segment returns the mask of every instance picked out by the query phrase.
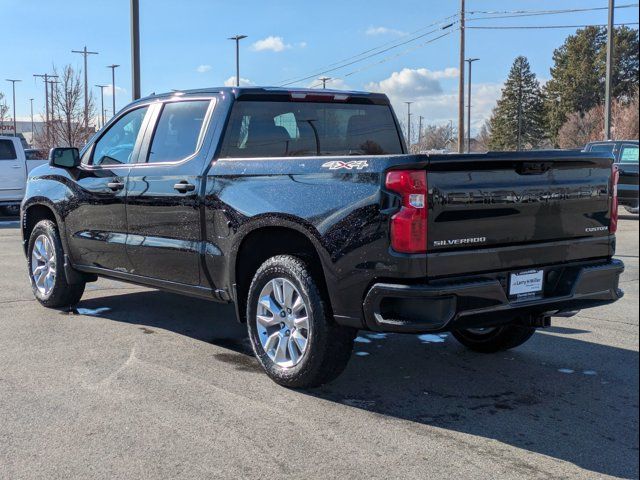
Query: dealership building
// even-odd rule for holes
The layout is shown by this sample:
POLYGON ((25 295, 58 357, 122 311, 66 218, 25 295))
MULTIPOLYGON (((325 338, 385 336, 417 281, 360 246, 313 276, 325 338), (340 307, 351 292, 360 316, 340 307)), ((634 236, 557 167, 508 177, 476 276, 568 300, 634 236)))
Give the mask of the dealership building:
POLYGON ((12 119, 6 119, 2 122, 0 122, 0 135, 7 136, 13 136, 17 133, 17 136, 21 138, 24 147, 27 148, 32 147, 34 136, 41 134, 44 130, 45 122, 39 121, 33 121, 33 125, 31 121, 16 121, 16 133, 14 130, 14 125, 12 119))

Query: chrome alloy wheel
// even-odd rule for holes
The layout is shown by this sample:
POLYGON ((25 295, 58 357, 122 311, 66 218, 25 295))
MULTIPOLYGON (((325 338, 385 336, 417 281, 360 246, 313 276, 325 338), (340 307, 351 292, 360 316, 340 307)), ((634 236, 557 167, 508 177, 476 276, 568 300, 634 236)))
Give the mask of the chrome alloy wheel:
POLYGON ((31 269, 33 281, 38 291, 45 296, 49 295, 54 286, 56 273, 56 259, 55 250, 51 241, 46 235, 39 235, 35 240, 31 256, 31 269))
POLYGON ((268 282, 260 292, 256 313, 257 329, 258 336, 262 347, 272 361, 282 368, 289 368, 298 364, 306 353, 310 327, 308 317, 308 309, 299 291, 289 280, 282 278, 275 278, 268 282))

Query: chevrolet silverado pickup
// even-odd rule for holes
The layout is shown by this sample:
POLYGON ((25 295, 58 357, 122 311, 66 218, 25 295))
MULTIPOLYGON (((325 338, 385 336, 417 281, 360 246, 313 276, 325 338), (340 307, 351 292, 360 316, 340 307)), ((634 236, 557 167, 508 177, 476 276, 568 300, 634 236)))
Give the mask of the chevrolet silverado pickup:
POLYGON ((21 224, 31 286, 36 299, 45 307, 64 308, 79 303, 86 283, 107 277, 216 301, 234 303, 239 322, 245 322, 255 355, 270 378, 287 387, 310 387, 332 380, 346 368, 358 330, 407 333, 450 332, 469 349, 491 353, 521 345, 554 316, 570 316, 578 310, 614 302, 623 295, 617 284, 624 265, 614 257, 617 220, 616 171, 610 152, 502 152, 472 155, 409 155, 397 120, 385 94, 267 88, 213 88, 150 96, 132 103, 113 117, 82 149, 52 148, 49 163, 31 171, 21 209, 21 224))

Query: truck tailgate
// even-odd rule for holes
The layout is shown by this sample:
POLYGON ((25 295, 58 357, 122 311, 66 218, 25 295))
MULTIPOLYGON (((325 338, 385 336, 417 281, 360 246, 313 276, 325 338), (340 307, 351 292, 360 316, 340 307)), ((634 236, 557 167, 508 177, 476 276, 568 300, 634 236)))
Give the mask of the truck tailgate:
POLYGON ((516 268, 519 263, 530 266, 586 258, 610 256, 609 226, 612 187, 611 182, 612 158, 606 154, 573 152, 542 152, 514 153, 458 156, 430 156, 427 168, 428 198, 428 252, 435 262, 428 260, 430 275, 456 274, 458 270, 471 273, 473 268, 479 271, 516 268), (452 260, 466 258, 464 268, 457 268, 452 260))

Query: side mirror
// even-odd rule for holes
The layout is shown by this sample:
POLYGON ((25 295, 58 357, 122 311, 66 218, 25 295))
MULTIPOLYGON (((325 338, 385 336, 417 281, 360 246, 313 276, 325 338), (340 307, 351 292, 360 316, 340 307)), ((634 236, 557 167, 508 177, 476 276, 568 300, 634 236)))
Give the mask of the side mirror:
POLYGON ((74 147, 57 147, 51 149, 49 155, 49 165, 65 168, 70 168, 77 167, 80 163, 80 159, 79 150, 74 147))

